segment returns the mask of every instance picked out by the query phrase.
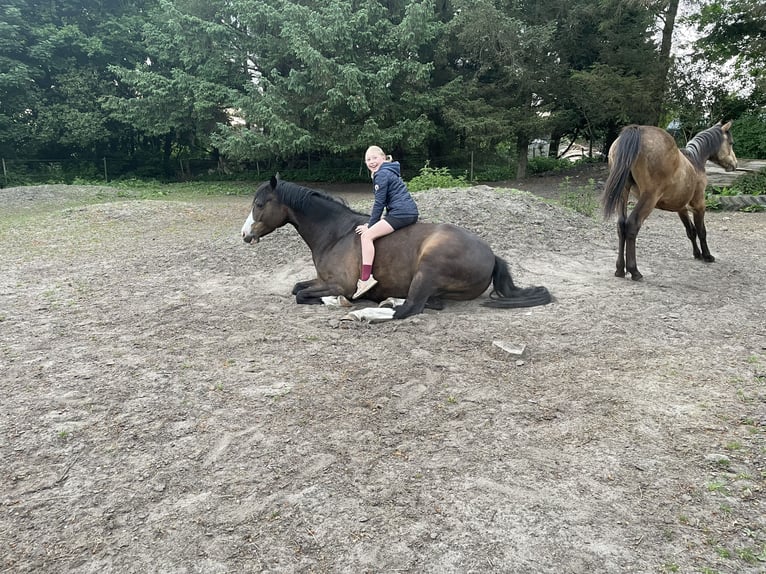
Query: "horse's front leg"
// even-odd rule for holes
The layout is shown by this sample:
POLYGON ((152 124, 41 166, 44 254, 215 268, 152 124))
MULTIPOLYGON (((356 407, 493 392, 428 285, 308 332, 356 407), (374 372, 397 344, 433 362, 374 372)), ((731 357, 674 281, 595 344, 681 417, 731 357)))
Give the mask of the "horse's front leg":
POLYGON ((311 287, 316 284, 320 282, 320 278, 315 278, 315 279, 297 282, 294 286, 292 290, 292 295, 297 295, 298 292, 311 287))
MULTIPOLYGON (((715 262, 715 257, 710 253, 706 238, 706 229, 704 221, 705 209, 703 203, 703 207, 693 208, 694 222, 699 240, 701 251, 701 257, 704 262, 715 262)), ((695 254, 695 258, 699 258, 696 252, 695 254)), ((696 251, 696 241, 694 246, 696 251)))
POLYGON ((688 238, 691 241, 693 249, 693 255, 695 259, 701 259, 703 256, 697 244, 698 230, 691 220, 688 211, 685 209, 678 212, 679 217, 683 224, 688 238))
POLYGON ((317 279, 309 284, 306 288, 301 289, 294 293, 296 297, 296 303, 301 304, 322 304, 322 297, 344 295, 344 289, 337 284, 325 283, 317 279))

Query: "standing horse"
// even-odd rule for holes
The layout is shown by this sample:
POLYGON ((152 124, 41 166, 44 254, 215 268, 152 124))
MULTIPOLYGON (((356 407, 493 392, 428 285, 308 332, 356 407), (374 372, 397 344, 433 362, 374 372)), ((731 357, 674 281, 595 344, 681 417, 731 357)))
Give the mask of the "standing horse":
POLYGON ((602 201, 605 218, 619 210, 618 226, 619 248, 615 276, 624 277, 627 269, 634 281, 643 279, 636 265, 636 238, 641 226, 654 208, 677 212, 692 243, 694 257, 709 262, 715 261, 707 245, 704 219, 707 178, 704 165, 709 159, 729 171, 737 168, 729 122, 722 126, 720 122, 691 138, 685 148, 679 150, 671 134, 657 127, 631 125, 624 128, 609 150, 610 172, 606 182, 602 201), (635 206, 627 218, 627 203, 631 192, 638 198, 635 206), (690 218, 689 209, 693 212, 693 223, 690 218))
MULTIPOLYGON (((376 243, 375 275, 379 282, 365 297, 379 302, 390 297, 407 299, 395 309, 394 318, 400 319, 422 312, 425 307, 443 309, 442 299, 467 300, 477 298, 492 283, 494 289, 486 306, 506 308, 542 305, 551 302, 551 295, 545 287, 518 288, 514 285, 506 262, 494 254, 486 242, 464 229, 453 225, 418 222, 378 239, 376 243)), ((352 210, 342 201, 325 193, 271 177, 270 182, 262 184, 256 192, 250 214, 242 227, 242 236, 245 242, 255 241, 288 223, 293 225, 311 250, 317 275, 315 279, 296 283, 292 291, 298 304, 318 304, 322 297, 342 295, 350 297, 355 291, 361 263, 361 245, 354 228, 368 220, 369 216, 352 210)))

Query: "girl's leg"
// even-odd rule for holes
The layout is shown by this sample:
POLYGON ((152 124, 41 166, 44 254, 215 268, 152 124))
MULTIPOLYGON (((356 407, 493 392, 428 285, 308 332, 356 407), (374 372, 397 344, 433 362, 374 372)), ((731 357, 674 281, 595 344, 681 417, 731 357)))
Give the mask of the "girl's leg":
POLYGON ((378 238, 392 233, 394 229, 389 223, 382 219, 361 234, 362 262, 363 268, 362 279, 366 281, 365 271, 371 271, 372 266, 375 254, 374 240, 378 238))
POLYGON ((357 284, 357 289, 351 299, 356 299, 374 287, 377 283, 371 273, 373 263, 375 254, 374 240, 378 238, 392 233, 394 229, 386 220, 381 220, 362 233, 360 237, 362 250, 362 269, 361 276, 357 284))

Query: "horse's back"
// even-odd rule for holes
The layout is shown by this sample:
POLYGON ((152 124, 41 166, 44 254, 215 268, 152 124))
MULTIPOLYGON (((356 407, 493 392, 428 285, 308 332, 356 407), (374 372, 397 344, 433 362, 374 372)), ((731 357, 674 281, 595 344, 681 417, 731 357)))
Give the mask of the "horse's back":
POLYGON ((687 172, 693 171, 693 167, 684 157, 672 136, 665 130, 656 126, 642 125, 632 125, 623 129, 620 135, 610 148, 609 161, 611 167, 629 171, 632 183, 632 190, 637 196, 651 189, 661 194, 660 189, 666 185, 676 187, 679 180, 685 180, 688 176, 687 172), (620 157, 627 147, 631 147, 629 159, 620 157))
POLYGON ((487 256, 492 255, 492 250, 486 242, 474 233, 462 227, 447 223, 439 223, 420 222, 404 228, 389 236, 394 238, 398 235, 398 239, 411 245, 416 245, 418 257, 422 258, 430 255, 447 253, 459 256, 471 255, 476 256, 482 255, 487 256))
POLYGON ((386 268, 386 274, 397 281, 408 284, 416 274, 426 275, 437 291, 447 298, 470 299, 482 293, 490 283, 495 262, 495 256, 490 246, 477 235, 459 226, 443 223, 419 222, 376 240, 376 269, 386 268))

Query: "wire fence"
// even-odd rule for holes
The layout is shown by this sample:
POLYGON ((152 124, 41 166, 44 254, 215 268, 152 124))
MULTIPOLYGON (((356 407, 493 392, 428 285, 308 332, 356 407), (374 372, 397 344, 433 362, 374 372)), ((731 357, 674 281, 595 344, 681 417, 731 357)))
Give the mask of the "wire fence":
MULTIPOLYGON (((153 157, 147 159, 118 157, 33 159, 15 158, 2 158, 2 187, 63 183, 107 183, 120 180, 139 179, 154 179, 162 181, 216 180, 263 180, 278 172, 286 179, 298 181, 355 182, 367 181, 369 177, 363 158, 346 158, 315 154, 306 155, 283 160, 236 162, 221 158, 177 159, 162 161, 153 157)), ((494 181, 512 178, 515 174, 515 158, 496 154, 467 152, 450 156, 436 157, 414 153, 394 158, 402 163, 402 176, 407 180, 418 175, 424 167, 445 168, 454 176, 463 176, 470 181, 494 181)))

